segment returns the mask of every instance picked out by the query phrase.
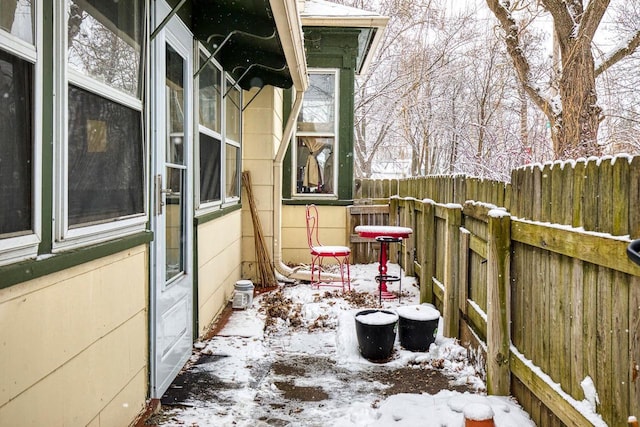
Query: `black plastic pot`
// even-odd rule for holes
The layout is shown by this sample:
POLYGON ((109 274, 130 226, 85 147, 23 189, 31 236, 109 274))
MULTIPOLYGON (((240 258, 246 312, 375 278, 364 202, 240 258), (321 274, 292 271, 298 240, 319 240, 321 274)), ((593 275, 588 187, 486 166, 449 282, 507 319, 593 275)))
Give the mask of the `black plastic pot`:
POLYGON ((356 331, 360 353, 365 358, 371 361, 378 362, 387 360, 391 356, 396 336, 398 316, 396 313, 386 310, 371 309, 358 312, 355 316, 356 331))
POLYGON ((398 308, 399 322, 398 332, 400 345, 407 350, 412 351, 427 351, 432 343, 434 343, 436 338, 439 319, 439 312, 434 308, 423 306, 411 306, 407 307, 402 307, 398 308))

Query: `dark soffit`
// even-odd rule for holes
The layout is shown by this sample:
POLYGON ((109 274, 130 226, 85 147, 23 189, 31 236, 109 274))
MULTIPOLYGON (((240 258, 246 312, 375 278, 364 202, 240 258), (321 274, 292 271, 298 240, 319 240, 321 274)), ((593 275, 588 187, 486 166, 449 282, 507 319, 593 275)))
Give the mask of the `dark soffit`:
POLYGON ((216 52, 215 58, 243 89, 247 90, 253 87, 260 87, 270 85, 282 88, 290 88, 293 84, 270 5, 268 0, 191 0, 191 28, 195 37, 208 47, 211 53, 216 52))

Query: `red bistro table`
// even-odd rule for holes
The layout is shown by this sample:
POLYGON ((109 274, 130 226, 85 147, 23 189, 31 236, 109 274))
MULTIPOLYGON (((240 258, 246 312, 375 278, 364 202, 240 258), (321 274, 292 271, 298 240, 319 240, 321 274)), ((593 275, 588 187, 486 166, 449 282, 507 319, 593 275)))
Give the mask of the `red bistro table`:
POLYGON ((364 225, 355 227, 355 232, 361 237, 375 239, 380 241, 381 249, 379 269, 380 276, 380 291, 382 299, 394 299, 395 295, 387 290, 387 283, 384 279, 387 275, 388 247, 391 239, 397 241, 408 237, 412 234, 413 230, 407 227, 393 226, 364 225))

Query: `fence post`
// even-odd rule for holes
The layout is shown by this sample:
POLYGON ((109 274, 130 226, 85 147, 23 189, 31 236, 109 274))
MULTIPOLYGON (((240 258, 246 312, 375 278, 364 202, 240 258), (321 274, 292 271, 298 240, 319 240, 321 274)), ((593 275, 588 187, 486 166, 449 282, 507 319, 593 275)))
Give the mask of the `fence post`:
POLYGON ((459 292, 458 288, 459 284, 458 277, 459 269, 458 265, 459 259, 460 241, 461 207, 447 206, 446 215, 446 233, 445 256, 445 292, 443 304, 444 311, 443 315, 444 327, 443 335, 449 337, 457 337, 459 328, 459 311, 458 302, 459 292))
POLYGON ((489 210, 487 252, 487 393, 495 395, 510 395, 510 368, 509 364, 510 346, 510 228, 511 217, 506 211, 499 209, 489 210))

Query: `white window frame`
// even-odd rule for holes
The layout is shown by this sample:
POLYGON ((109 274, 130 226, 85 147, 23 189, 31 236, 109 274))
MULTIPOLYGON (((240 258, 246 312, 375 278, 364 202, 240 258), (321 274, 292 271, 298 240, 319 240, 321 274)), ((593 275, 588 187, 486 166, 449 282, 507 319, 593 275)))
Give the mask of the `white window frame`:
POLYGON ((33 64, 32 133, 33 142, 32 153, 32 226, 31 233, 16 237, 0 238, 0 266, 36 257, 41 239, 42 203, 42 153, 41 149, 42 133, 41 121, 42 113, 42 84, 43 78, 41 53, 43 44, 42 35, 43 21, 41 0, 32 0, 34 5, 34 44, 28 43, 13 35, 0 29, 0 49, 33 64))
MULTIPOLYGON (((222 185, 224 179, 223 172, 223 166, 221 163, 220 192, 220 200, 202 202, 200 194, 200 179, 201 175, 200 164, 200 133, 219 140, 220 142, 220 151, 219 155, 222 163, 224 158, 224 140, 223 136, 225 124, 225 115, 224 100, 222 97, 224 94, 224 74, 222 66, 212 57, 207 63, 217 68, 220 74, 220 79, 219 83, 222 91, 221 95, 220 110, 220 133, 217 132, 201 124, 199 119, 200 113, 199 99, 200 81, 197 77, 194 82, 194 98, 195 106, 194 111, 195 127, 198 131, 198 137, 195 146, 196 160, 194 163, 195 174, 196 204, 196 217, 220 209, 223 203, 224 197, 224 188, 222 185)), ((200 53, 209 58, 211 54, 204 46, 199 43, 198 49, 196 57, 198 62, 198 70, 202 65, 200 62, 200 53)))
MULTIPOLYGON (((128 94, 72 69, 67 63, 68 53, 66 0, 54 2, 54 33, 62 36, 54 44, 54 95, 56 102, 54 107, 55 161, 54 167, 53 252, 61 251, 98 243, 144 231, 148 220, 148 146, 147 113, 142 100, 128 94), (144 212, 97 224, 69 228, 68 219, 68 92, 70 84, 109 100, 139 112, 141 119, 142 156, 143 180, 142 184, 144 212)), ((144 25, 148 27, 148 4, 143 0, 144 8, 144 25)), ((140 66, 149 69, 143 62, 149 57, 142 51, 140 66)), ((143 77, 139 84, 145 86, 145 93, 148 93, 148 83, 143 77)), ((142 43, 142 49, 149 44, 142 43)))
MULTIPOLYGON (((196 188, 196 201, 197 199, 196 217, 202 216, 208 213, 216 211, 229 206, 237 205, 240 201, 241 185, 242 149, 243 115, 242 107, 243 91, 229 73, 225 72, 221 65, 214 58, 209 61, 220 71, 222 95, 221 104, 221 132, 220 134, 200 124, 199 122, 199 96, 194 96, 196 104, 195 110, 198 114, 195 114, 196 126, 198 133, 203 133, 209 136, 220 140, 220 200, 202 203, 200 195, 200 145, 199 138, 195 148, 197 157, 195 165, 197 179, 196 188), (240 97, 239 115, 240 123, 239 133, 240 137, 240 142, 227 138, 226 120, 227 116, 226 97, 230 87, 234 87, 239 91, 240 97), (231 197, 227 197, 226 190, 226 149, 227 145, 232 146, 238 149, 238 185, 239 187, 238 196, 231 197)), ((207 58, 211 54, 201 45, 198 54, 204 53, 207 58)), ((199 91, 199 80, 196 78, 195 87, 195 92, 199 91)))
MULTIPOLYGON (((226 116, 227 112, 226 101, 223 96, 223 116, 222 120, 224 137, 222 141, 222 158, 221 156, 222 166, 221 170, 222 172, 222 193, 223 207, 236 204, 240 201, 241 187, 242 152, 241 141, 236 141, 227 137, 228 133, 226 127, 226 116), (226 153, 227 144, 238 149, 237 168, 238 196, 228 197, 226 193, 226 166, 227 162, 226 153)), ((230 87, 235 87, 239 93, 239 133, 240 139, 242 139, 243 125, 243 113, 242 109, 243 95, 243 91, 232 77, 227 73, 225 73, 224 82, 224 90, 223 95, 227 95, 230 91, 230 87)))
POLYGON ((331 194, 315 193, 301 193, 297 192, 297 140, 299 136, 324 137, 333 137, 334 141, 333 151, 335 154, 335 161, 338 157, 339 137, 338 133, 339 127, 339 112, 340 90, 340 70, 336 68, 308 68, 308 74, 333 74, 335 77, 334 100, 334 122, 333 133, 323 132, 301 132, 296 129, 293 134, 291 143, 292 149, 291 192, 293 199, 302 200, 316 200, 321 199, 338 200, 338 184, 339 168, 335 167, 333 173, 333 191, 331 194))

